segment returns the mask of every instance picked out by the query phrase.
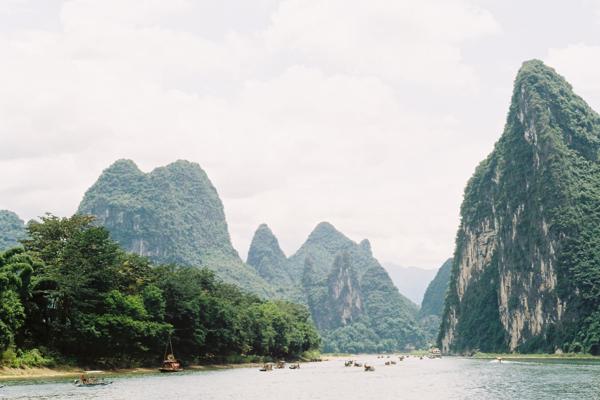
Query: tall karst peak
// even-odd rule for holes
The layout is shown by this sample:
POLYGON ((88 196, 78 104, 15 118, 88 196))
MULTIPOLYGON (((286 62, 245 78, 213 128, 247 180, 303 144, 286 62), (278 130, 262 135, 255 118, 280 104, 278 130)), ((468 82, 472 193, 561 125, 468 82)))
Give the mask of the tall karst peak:
POLYGON ((592 324, 600 299, 590 291, 590 285, 600 284, 595 264, 585 261, 598 258, 597 246, 592 238, 597 237, 600 224, 600 166, 597 157, 600 146, 600 118, 580 97, 574 94, 570 85, 552 69, 536 60, 524 63, 517 76, 510 109, 504 131, 492 152, 478 167, 466 187, 461 210, 461 224, 457 235, 455 254, 439 339, 439 343, 445 351, 468 352, 476 350, 493 352, 504 351, 581 351, 600 352, 600 343, 595 343, 592 324))
POLYGON ((216 190, 201 167, 196 163, 180 160, 163 167, 159 167, 148 173, 141 172, 131 160, 119 160, 104 171, 98 180, 86 193, 79 207, 79 213, 92 215, 111 232, 111 236, 128 251, 148 257, 158 263, 172 263, 191 266, 205 266, 212 269, 225 281, 235 283, 245 288, 264 295, 271 294, 270 286, 251 269, 243 263, 231 243, 222 203, 216 190))
POLYGON ((247 263, 251 267, 255 268, 258 274, 267 281, 276 285, 281 286, 291 285, 291 279, 287 271, 287 258, 281 249, 277 239, 269 227, 265 224, 261 224, 255 232, 248 252, 247 263))
POLYGON ((335 228, 331 223, 325 221, 319 223, 313 230, 308 237, 307 241, 313 241, 318 242, 325 238, 346 238, 342 233, 335 228))

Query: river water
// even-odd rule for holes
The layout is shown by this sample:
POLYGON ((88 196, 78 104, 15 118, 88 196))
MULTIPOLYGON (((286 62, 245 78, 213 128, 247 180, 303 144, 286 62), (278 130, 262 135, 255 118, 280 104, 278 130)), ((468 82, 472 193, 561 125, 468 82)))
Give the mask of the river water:
POLYGON ((4 388, 0 388, 0 399, 49 399, 56 400, 71 399, 136 400, 170 399, 185 400, 210 400, 239 399, 247 400, 336 399, 401 399, 405 400, 454 399, 484 400, 489 399, 559 399, 563 400, 600 399, 600 363, 586 362, 496 362, 448 357, 437 360, 410 358, 391 366, 384 366, 384 360, 372 356, 359 356, 355 359, 374 365, 377 370, 365 373, 362 368, 345 367, 342 360, 303 364, 299 370, 282 369, 269 372, 260 372, 255 368, 239 368, 223 370, 186 372, 179 374, 162 375, 158 374, 123 376, 114 377, 112 385, 101 387, 75 387, 70 381, 8 382, 4 388))

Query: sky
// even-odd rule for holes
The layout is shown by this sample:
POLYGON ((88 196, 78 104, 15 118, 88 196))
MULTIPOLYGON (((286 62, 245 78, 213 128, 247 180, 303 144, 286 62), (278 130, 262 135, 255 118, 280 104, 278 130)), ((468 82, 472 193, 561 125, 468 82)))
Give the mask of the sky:
POLYGON ((600 0, 545 1, 481 0, 168 0, 2 0, 0 4, 0 208, 12 210, 25 220, 50 212, 62 216, 74 214, 83 195, 106 167, 119 158, 133 159, 144 172, 182 158, 199 163, 208 174, 222 198, 234 246, 244 259, 253 233, 260 222, 269 224, 287 254, 293 254, 318 222, 328 220, 353 240, 370 239, 375 256, 382 262, 436 269, 452 254, 464 187, 479 162, 489 154, 503 129, 515 75, 523 61, 537 57, 556 69, 593 108, 600 111, 600 0))

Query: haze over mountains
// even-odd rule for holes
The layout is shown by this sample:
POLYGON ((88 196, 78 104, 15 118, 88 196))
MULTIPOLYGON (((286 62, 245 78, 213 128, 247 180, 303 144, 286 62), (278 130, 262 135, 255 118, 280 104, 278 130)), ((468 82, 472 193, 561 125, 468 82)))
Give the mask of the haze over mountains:
POLYGON ((491 153, 476 169, 466 188, 461 210, 461 224, 458 232, 452 274, 439 342, 445 352, 501 351, 547 352, 562 351, 600 353, 600 242, 600 116, 572 91, 571 85, 551 68, 534 59, 523 64, 517 76, 504 132, 491 153))
POLYGON ((383 264, 390 277, 400 292, 406 296, 412 301, 417 304, 421 304, 426 289, 438 270, 434 268, 405 267, 397 264, 388 262, 383 264))

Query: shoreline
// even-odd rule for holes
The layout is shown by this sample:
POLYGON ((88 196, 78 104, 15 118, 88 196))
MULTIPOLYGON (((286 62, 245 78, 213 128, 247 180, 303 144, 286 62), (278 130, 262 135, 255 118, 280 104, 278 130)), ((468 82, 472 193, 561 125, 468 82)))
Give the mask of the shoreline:
MULTIPOLYGON (((80 368, 68 366, 60 366, 53 368, 39 367, 15 368, 8 368, 4 367, 0 368, 0 382, 13 381, 21 381, 42 379, 46 378, 51 379, 72 378, 76 378, 80 376, 84 370, 80 368)), ((184 371, 200 371, 221 370, 239 368, 257 368, 262 367, 263 363, 248 362, 250 363, 192 365, 186 367, 184 371)), ((104 370, 102 375, 110 377, 129 375, 160 374, 158 368, 151 368, 141 367, 139 368, 131 368, 104 370)))
POLYGON ((595 361, 600 362, 600 356, 596 356, 589 354, 566 353, 562 354, 529 354, 507 353, 477 353, 470 357, 464 357, 467 358, 485 360, 493 360, 499 358, 509 361, 523 361, 554 360, 562 360, 595 361))

